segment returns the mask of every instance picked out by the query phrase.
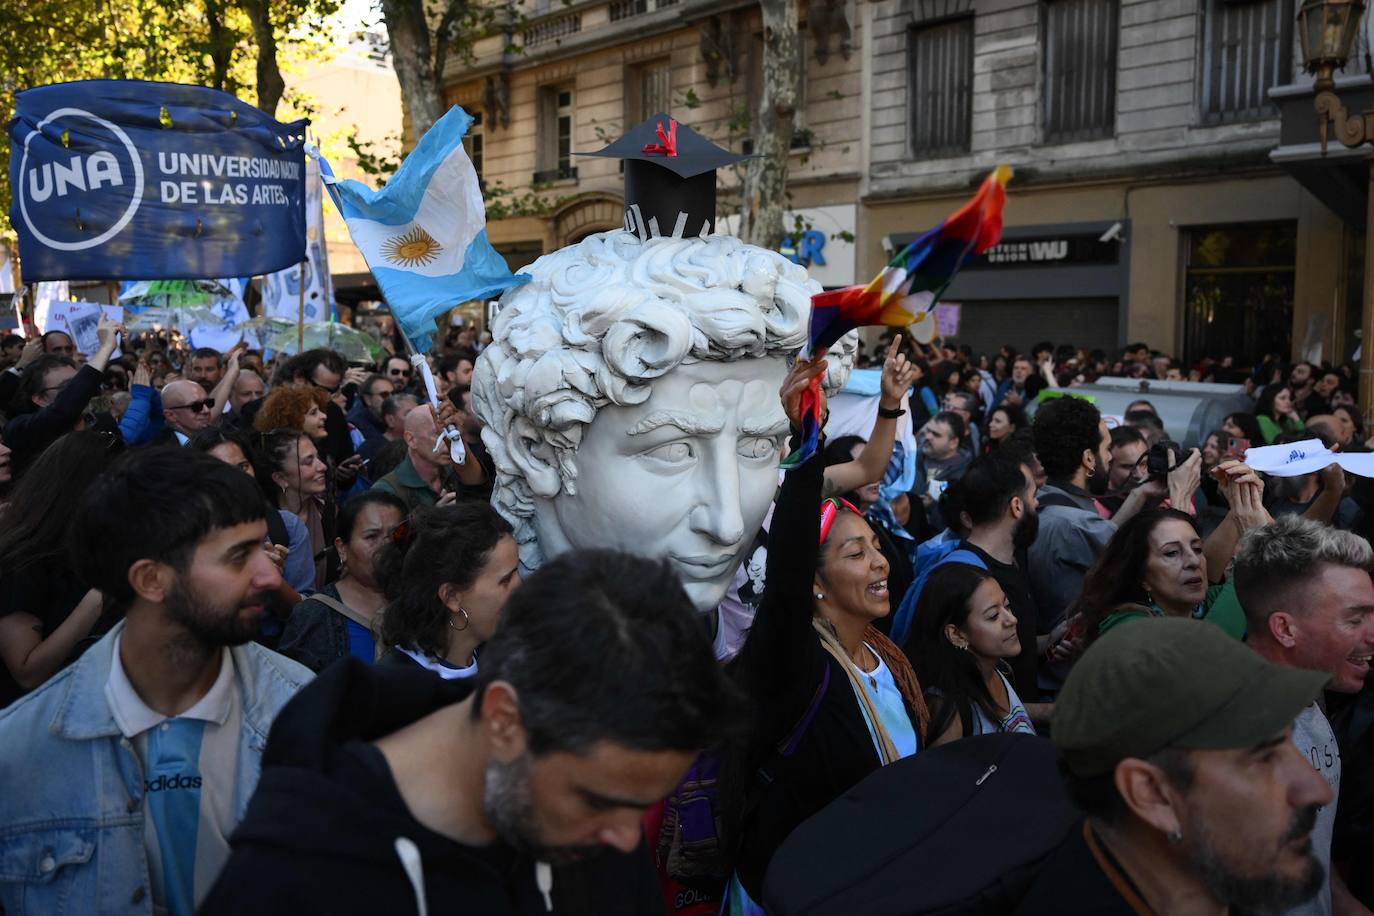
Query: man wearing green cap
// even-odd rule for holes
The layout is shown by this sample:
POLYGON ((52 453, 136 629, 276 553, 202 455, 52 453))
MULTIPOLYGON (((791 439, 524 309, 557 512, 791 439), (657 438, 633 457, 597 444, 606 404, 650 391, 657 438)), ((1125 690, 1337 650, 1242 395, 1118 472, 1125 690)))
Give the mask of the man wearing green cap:
POLYGON ((1086 819, 1048 859, 1017 912, 1019 916, 1138 914, 1145 916, 1196 916, 1280 911, 1312 898, 1327 881, 1310 836, 1321 806, 1330 804, 1334 793, 1291 740, 1293 719, 1319 695, 1328 674, 1273 665, 1211 624, 1181 618, 1149 618, 1107 632, 1085 653, 1066 680, 1053 716, 1053 733, 1070 797, 1086 812, 1086 819))
MULTIPOLYGON (((1233 570, 1237 596, 1245 612, 1249 645, 1261 656, 1279 667, 1320 670, 1330 676, 1328 690, 1354 694, 1363 688, 1374 649, 1374 588, 1370 576, 1374 553, 1365 538, 1296 516, 1284 516, 1273 524, 1248 531, 1240 543, 1233 570)), ((1336 799, 1323 807, 1312 835, 1314 852, 1330 874, 1330 881, 1313 900, 1287 911, 1287 916, 1359 915, 1371 912, 1351 896, 1341 876, 1331 867, 1331 847, 1341 783, 1341 757, 1336 738, 1319 702, 1313 702, 1296 717, 1292 737, 1299 751, 1329 784, 1336 799)))

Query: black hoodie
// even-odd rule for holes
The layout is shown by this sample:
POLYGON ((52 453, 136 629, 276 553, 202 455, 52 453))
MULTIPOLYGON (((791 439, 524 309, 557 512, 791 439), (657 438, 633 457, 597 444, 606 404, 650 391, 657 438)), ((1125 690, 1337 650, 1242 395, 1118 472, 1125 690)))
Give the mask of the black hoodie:
POLYGON ((264 756, 262 777, 242 822, 231 839, 232 856, 201 907, 200 914, 339 914, 343 913, 438 914, 663 914, 662 900, 646 845, 628 855, 611 850, 580 863, 551 869, 502 845, 467 847, 421 826, 406 807, 383 756, 369 742, 391 733, 440 708, 463 700, 472 688, 467 681, 445 681, 422 669, 403 666, 370 668, 351 658, 330 667, 283 708, 272 728, 264 756), (550 887, 547 902, 538 881, 550 887))

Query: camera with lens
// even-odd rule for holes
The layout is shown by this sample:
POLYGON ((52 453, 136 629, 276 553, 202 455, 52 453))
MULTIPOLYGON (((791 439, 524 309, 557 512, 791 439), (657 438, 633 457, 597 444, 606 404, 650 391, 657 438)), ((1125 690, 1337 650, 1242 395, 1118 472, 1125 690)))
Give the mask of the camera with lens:
POLYGON ((1145 457, 1148 475, 1149 479, 1163 479, 1181 463, 1186 456, 1183 448, 1177 443, 1166 439, 1158 442, 1149 449, 1145 457), (1169 452, 1173 453, 1174 459, 1171 464, 1169 452))

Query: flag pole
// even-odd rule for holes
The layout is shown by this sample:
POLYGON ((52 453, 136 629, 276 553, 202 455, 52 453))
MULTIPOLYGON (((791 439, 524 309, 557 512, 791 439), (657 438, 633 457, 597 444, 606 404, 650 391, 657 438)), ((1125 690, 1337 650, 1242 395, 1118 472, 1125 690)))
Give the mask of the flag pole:
MULTIPOLYGON (((408 336, 399 320, 395 320, 395 326, 400 335, 413 367, 423 380, 428 398, 433 408, 437 420, 438 412, 440 408, 436 384, 430 367, 424 355, 419 353, 408 336)), ((466 448, 457 428, 450 424, 445 426, 436 445, 447 439, 449 443, 451 457, 455 464, 462 465, 466 463, 466 448)))
POLYGON ((304 351, 303 343, 304 325, 305 272, 307 260, 303 260, 299 267, 299 286, 297 324, 297 355, 304 351))

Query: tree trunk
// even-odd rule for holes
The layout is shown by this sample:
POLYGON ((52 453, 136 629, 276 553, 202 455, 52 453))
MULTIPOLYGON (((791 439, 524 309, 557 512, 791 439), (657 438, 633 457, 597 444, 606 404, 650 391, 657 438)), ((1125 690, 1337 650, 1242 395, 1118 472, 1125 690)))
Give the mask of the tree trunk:
POLYGON ((235 42, 233 34, 224 24, 224 10, 220 0, 206 0, 205 5, 208 34, 209 55, 211 60, 211 86, 218 90, 225 91, 235 42))
POLYGON ((444 106, 439 84, 439 74, 435 73, 429 25, 422 0, 382 0, 381 6, 388 33, 393 64, 400 86, 412 144, 417 142, 444 113, 444 106))
POLYGON ((756 122, 752 131, 758 158, 752 162, 746 174, 742 196, 741 237, 750 244, 775 250, 784 236, 783 220, 788 162, 794 131, 800 75, 800 53, 798 0, 761 0, 764 42, 763 55, 763 84, 756 122))
POLYGON ((277 47, 269 10, 269 0, 242 0, 242 5, 251 22, 257 47, 256 76, 257 88, 257 107, 270 116, 275 117, 276 110, 285 89, 284 81, 277 62, 277 47))

